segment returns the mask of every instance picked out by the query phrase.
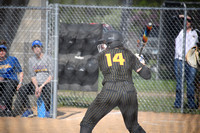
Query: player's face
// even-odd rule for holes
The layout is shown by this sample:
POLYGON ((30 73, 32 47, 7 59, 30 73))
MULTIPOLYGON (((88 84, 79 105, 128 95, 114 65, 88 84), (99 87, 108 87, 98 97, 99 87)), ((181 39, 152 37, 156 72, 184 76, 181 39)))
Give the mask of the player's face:
POLYGON ((187 24, 186 25, 187 29, 190 28, 191 28, 191 20, 187 20, 187 24))
POLYGON ((42 47, 38 45, 34 45, 36 46, 32 46, 34 47, 32 48, 34 53, 38 56, 42 53, 42 47))
POLYGON ((6 52, 4 48, 3 50, 1 47, 0 52, 0 58, 4 58, 6 56, 6 52))
POLYGON ((106 44, 100 44, 96 46, 98 47, 97 48, 99 52, 99 53, 105 50, 106 50, 107 46, 106 44))

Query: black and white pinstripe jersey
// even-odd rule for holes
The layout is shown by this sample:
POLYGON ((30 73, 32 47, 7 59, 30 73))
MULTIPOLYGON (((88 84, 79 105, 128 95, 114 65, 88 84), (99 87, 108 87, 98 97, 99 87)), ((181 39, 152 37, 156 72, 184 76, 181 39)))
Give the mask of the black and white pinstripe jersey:
MULTIPOLYGON (((108 49, 102 52, 98 57, 98 61, 100 69, 101 70, 104 77, 104 79, 103 83, 107 81, 131 81, 132 83, 132 70, 136 70, 135 71, 143 66, 139 61, 135 55, 130 51, 124 48, 119 48, 117 49, 108 49)), ((146 72, 144 73, 148 73, 150 72, 146 72)), ((144 75, 146 76, 150 75, 148 74, 149 75, 144 75)))

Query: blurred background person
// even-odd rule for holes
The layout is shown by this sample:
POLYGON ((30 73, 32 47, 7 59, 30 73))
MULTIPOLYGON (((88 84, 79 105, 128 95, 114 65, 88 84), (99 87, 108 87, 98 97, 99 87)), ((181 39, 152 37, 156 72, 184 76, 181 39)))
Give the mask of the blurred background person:
POLYGON ((17 58, 13 56, 9 56, 7 46, 6 48, 6 43, 5 41, 1 41, 0 44, 0 89, 2 100, 1 104, 1 109, 3 113, 3 116, 12 116, 12 107, 13 97, 16 93, 16 92, 21 86, 23 79, 23 74, 21 66, 17 58), (20 78, 18 81, 18 73, 20 78))
POLYGON ((29 73, 31 78, 31 82, 22 86, 19 90, 18 95, 18 100, 20 100, 20 102, 24 107, 27 110, 23 113, 22 117, 33 117, 33 112, 31 108, 30 102, 28 96, 29 95, 35 95, 38 99, 42 94, 42 98, 44 102, 45 106, 45 117, 50 117, 51 97, 51 83, 53 70, 52 65, 52 58, 48 55, 43 53, 43 45, 41 41, 39 40, 35 40, 32 44, 32 49, 35 55, 30 58, 29 61, 29 73))
MULTIPOLYGON (((174 103, 174 107, 176 108, 180 108, 181 106, 181 89, 183 88, 182 85, 182 61, 183 41, 184 37, 183 36, 184 30, 182 29, 179 33, 175 40, 175 57, 174 64, 176 80, 176 98, 174 103)), ((196 69, 191 66, 185 61, 185 76, 187 88, 187 104, 183 106, 186 108, 192 109, 196 109, 197 107, 195 103, 195 97, 194 99, 195 89, 194 82, 196 73, 196 69)), ((196 43, 198 40, 198 36, 196 31, 194 30, 193 29, 191 24, 192 20, 193 19, 189 16, 187 16, 186 31, 186 38, 185 55, 186 55, 189 50, 196 45, 196 43)), ((184 18, 184 15, 179 15, 179 18, 182 19, 184 18)))

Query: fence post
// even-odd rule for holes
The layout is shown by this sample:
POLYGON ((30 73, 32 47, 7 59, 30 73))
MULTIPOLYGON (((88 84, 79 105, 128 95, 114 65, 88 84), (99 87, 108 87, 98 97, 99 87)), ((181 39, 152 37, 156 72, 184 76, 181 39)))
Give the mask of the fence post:
POLYGON ((59 18, 58 20, 59 16, 59 8, 58 4, 55 4, 54 13, 55 19, 54 17, 55 21, 55 25, 54 38, 55 42, 54 40, 54 49, 55 47, 54 56, 54 85, 53 89, 54 87, 53 96, 53 118, 55 119, 57 116, 57 95, 58 79, 58 48, 59 42, 58 44, 59 34, 59 25, 58 27, 59 21, 58 22, 59 18))
POLYGON ((184 10, 184 24, 183 31, 184 29, 183 34, 183 43, 182 58, 182 74, 181 89, 182 87, 181 92, 181 113, 183 113, 184 98, 184 82, 185 68, 185 53, 186 39, 186 26, 187 16, 187 12, 186 8, 187 8, 185 3, 183 3, 185 9, 184 10))
MULTIPOLYGON (((44 43, 46 43, 45 47, 46 45, 45 52, 48 53, 49 52, 48 45, 48 41, 49 39, 48 34, 49 36, 48 32, 49 28, 48 30, 49 20, 48 22, 49 18, 49 10, 46 10, 46 42, 44 43)), ((48 1, 46 1, 46 8, 48 5, 48 1)))

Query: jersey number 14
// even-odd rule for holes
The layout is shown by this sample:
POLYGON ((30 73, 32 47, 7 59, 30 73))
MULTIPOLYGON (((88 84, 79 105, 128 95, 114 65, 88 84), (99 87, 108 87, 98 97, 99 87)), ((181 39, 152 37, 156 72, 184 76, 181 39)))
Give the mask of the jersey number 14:
POLYGON ((111 58, 111 54, 109 53, 110 54, 105 54, 107 61, 108 66, 111 67, 113 62, 117 62, 121 65, 124 65, 125 59, 123 57, 122 53, 116 53, 113 58, 111 58))

